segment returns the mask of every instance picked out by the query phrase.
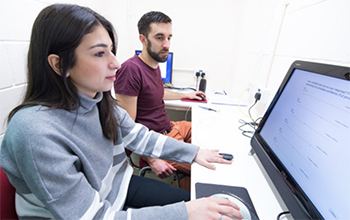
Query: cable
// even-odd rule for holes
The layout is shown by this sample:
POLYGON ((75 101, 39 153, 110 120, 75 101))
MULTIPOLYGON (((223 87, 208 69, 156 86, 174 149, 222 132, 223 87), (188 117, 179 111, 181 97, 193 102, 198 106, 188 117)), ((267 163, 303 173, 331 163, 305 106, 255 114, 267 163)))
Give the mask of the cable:
POLYGON ((188 107, 187 111, 186 109, 185 117, 185 121, 188 121, 187 118, 188 113, 192 107, 188 107))
POLYGON ((163 83, 164 88, 173 88, 174 87, 172 83, 163 83))
POLYGON ((171 85, 167 84, 164 84, 164 88, 167 89, 182 90, 192 90, 196 91, 197 90, 191 87, 183 87, 185 88, 178 87, 174 87, 174 86, 170 84, 171 85))
MULTIPOLYGON (((261 117, 260 117, 255 120, 253 118, 251 114, 251 110, 261 98, 260 88, 254 95, 255 101, 249 108, 248 111, 249 116, 248 116, 251 120, 251 122, 247 122, 241 119, 239 121, 242 125, 237 128, 242 131, 242 135, 247 136, 245 137, 251 138, 255 131, 257 126, 259 125, 258 121, 261 120, 261 117), (246 126, 248 126, 252 129, 250 130, 245 130, 242 128, 246 126)), ((243 94, 247 89, 242 93, 243 94)))
POLYGON ((256 103, 260 100, 261 96, 260 89, 258 89, 258 90, 255 94, 254 96, 255 100, 254 104, 248 109, 248 113, 251 120, 254 121, 254 119, 252 117, 250 112, 253 106, 255 106, 256 103))
POLYGON ((240 102, 240 101, 243 94, 247 91, 248 91, 248 88, 244 90, 240 95, 238 101, 238 106, 240 110, 245 116, 249 117, 246 113, 245 115, 245 111, 244 113, 241 107, 240 102))
POLYGON ((196 84, 195 91, 197 91, 198 87, 199 78, 200 74, 200 71, 197 71, 196 74, 196 84))
POLYGON ((256 101, 259 101, 261 98, 261 93, 259 88, 258 90, 255 94, 254 97, 256 101))
POLYGON ((245 137, 251 138, 255 131, 259 123, 258 121, 262 119, 261 118, 260 116, 257 120, 251 122, 247 122, 241 119, 239 119, 239 123, 243 124, 237 128, 240 128, 238 129, 242 131, 242 135, 247 136, 245 137), (242 128, 246 126, 248 126, 252 129, 250 130, 245 130, 242 128))
POLYGON ((253 106, 254 107, 256 105, 257 101, 256 99, 254 103, 248 110, 249 117, 253 122, 254 120, 252 117, 250 112, 253 106))
POLYGON ((290 214, 290 212, 289 211, 286 211, 279 213, 277 217, 277 220, 280 220, 280 217, 283 215, 290 214))

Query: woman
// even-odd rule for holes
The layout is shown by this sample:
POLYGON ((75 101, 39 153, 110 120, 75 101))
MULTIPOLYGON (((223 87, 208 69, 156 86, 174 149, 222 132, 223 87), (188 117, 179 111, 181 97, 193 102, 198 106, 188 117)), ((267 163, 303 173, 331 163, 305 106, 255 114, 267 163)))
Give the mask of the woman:
POLYGON ((115 56, 116 52, 115 34, 111 23, 90 9, 76 5, 56 4, 43 9, 37 18, 33 26, 28 57, 28 84, 24 101, 10 113, 8 118, 9 124, 2 142, 1 153, 1 165, 16 190, 16 209, 20 218, 49 219, 210 219, 228 218, 225 214, 241 217, 237 206, 226 199, 208 198, 187 202, 189 198, 188 192, 157 181, 132 176, 132 169, 127 163, 124 149, 126 148, 142 155, 187 163, 196 162, 211 169, 216 169, 210 162, 228 163, 216 152, 201 149, 193 145, 186 144, 149 131, 141 125, 135 124, 125 111, 117 106, 110 93, 115 77, 115 72, 120 66, 115 56))

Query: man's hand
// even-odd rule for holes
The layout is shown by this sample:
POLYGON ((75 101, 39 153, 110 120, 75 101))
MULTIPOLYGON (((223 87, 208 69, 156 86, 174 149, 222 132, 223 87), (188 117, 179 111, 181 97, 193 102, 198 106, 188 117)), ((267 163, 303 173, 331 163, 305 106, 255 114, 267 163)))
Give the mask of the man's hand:
POLYGON ((175 168, 164 160, 147 157, 143 157, 148 163, 150 166, 153 172, 159 177, 163 179, 168 177, 171 176, 174 171, 176 171, 176 168, 175 168))
POLYGON ((194 99, 201 100, 201 96, 202 97, 206 99, 206 97, 205 93, 204 93, 201 91, 196 91, 189 93, 185 93, 183 94, 187 97, 184 98, 190 99, 194 99))
POLYGON ((177 100, 185 98, 186 99, 192 99, 201 100, 201 96, 202 97, 206 99, 206 94, 201 91, 196 91, 188 93, 173 92, 168 90, 169 89, 164 89, 164 95, 163 99, 166 100, 177 100))

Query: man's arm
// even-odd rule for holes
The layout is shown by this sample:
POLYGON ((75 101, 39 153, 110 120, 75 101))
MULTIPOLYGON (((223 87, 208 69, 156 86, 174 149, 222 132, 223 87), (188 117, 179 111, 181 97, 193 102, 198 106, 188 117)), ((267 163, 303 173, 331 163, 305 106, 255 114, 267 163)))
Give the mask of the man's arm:
POLYGON ((163 99, 166 100, 177 100, 185 98, 188 99, 194 99, 201 100, 200 96, 206 98, 206 94, 201 91, 196 91, 188 93, 183 93, 173 92, 167 89, 164 89, 164 94, 163 99))
MULTIPOLYGON (((150 166, 152 170, 158 177, 163 178, 169 177, 176 169, 164 160, 154 158, 143 156, 141 156, 150 166)), ((136 96, 132 96, 117 94, 116 92, 116 98, 119 106, 127 111, 131 118, 135 121, 137 112, 137 101, 138 97, 136 96)))
POLYGON ((171 176, 172 173, 177 170, 177 169, 167 162, 165 160, 159 159, 143 156, 140 157, 145 160, 150 166, 153 172, 159 177, 163 179, 168 177, 171 176))
POLYGON ((131 118, 135 121, 137 112, 137 101, 138 97, 136 96, 132 96, 117 94, 116 92, 116 98, 118 105, 119 106, 127 111, 131 118))

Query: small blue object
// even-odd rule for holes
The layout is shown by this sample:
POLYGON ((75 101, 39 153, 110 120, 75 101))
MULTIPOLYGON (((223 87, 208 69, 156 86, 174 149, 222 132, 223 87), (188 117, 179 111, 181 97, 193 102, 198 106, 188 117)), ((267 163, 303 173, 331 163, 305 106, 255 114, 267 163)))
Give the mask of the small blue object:
POLYGON ((214 109, 206 107, 200 106, 199 107, 206 110, 211 111, 218 112, 214 109))
POLYGON ((215 91, 214 94, 221 95, 226 95, 228 94, 224 91, 226 90, 218 90, 220 91, 215 91))

